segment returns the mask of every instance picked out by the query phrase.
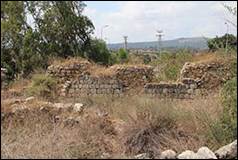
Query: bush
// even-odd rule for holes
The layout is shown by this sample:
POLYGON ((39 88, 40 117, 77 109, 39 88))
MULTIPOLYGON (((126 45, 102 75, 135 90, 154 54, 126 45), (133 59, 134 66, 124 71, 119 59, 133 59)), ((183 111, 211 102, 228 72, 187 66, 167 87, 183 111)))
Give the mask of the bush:
POLYGON ((120 47, 118 54, 119 59, 121 63, 123 63, 127 61, 128 59, 128 53, 125 49, 121 48, 120 47))
POLYGON ((86 52, 86 55, 85 56, 89 59, 97 63, 107 65, 105 64, 109 64, 110 54, 108 49, 107 48, 106 44, 103 40, 95 39, 90 41, 90 45, 86 52))
POLYGON ((230 134, 225 137, 231 140, 235 139, 237 136, 237 79, 235 76, 234 78, 228 81, 227 82, 224 86, 221 93, 222 102, 224 109, 223 108, 223 113, 221 119, 221 121, 223 125, 223 129, 227 131, 229 131, 230 134))
POLYGON ((208 128, 206 131, 206 136, 207 142, 212 148, 217 149, 221 146, 230 143, 235 139, 237 139, 237 82, 237 78, 236 77, 226 82, 228 83, 226 83, 222 88, 220 96, 222 104, 222 110, 217 119, 211 119, 209 114, 205 113, 205 110, 203 114, 204 116, 203 121, 208 128))
POLYGON ((49 99, 52 98, 54 98, 54 94, 56 93, 56 85, 57 83, 55 79, 47 75, 43 74, 34 74, 32 78, 32 82, 30 86, 27 90, 27 92, 29 95, 33 95, 49 99))
POLYGON ((221 37, 216 37, 212 39, 208 40, 208 42, 207 43, 210 50, 215 51, 222 48, 226 48, 226 42, 227 44, 227 48, 230 49, 236 49, 237 42, 237 38, 234 35, 230 34, 226 34, 221 37))
POLYGON ((190 61, 191 61, 192 57, 192 53, 191 53, 186 50, 180 50, 176 53, 167 52, 163 52, 159 55, 159 59, 156 63, 151 65, 157 65, 160 69, 157 79, 160 80, 165 80, 163 81, 172 80, 176 80, 179 78, 180 72, 181 69, 185 62, 190 61))
POLYGON ((118 54, 116 52, 112 52, 110 55, 109 64, 111 65, 119 63, 119 61, 118 54))

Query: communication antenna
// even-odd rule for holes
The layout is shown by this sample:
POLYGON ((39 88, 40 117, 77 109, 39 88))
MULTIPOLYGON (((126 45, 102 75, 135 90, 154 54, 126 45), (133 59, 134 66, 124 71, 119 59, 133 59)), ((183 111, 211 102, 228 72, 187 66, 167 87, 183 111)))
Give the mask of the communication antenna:
POLYGON ((124 48, 127 52, 127 40, 128 36, 123 36, 124 40, 124 48))
POLYGON ((162 49, 162 42, 161 44, 162 40, 162 36, 164 36, 164 35, 162 30, 157 30, 156 36, 158 37, 158 45, 157 49, 160 50, 162 49))

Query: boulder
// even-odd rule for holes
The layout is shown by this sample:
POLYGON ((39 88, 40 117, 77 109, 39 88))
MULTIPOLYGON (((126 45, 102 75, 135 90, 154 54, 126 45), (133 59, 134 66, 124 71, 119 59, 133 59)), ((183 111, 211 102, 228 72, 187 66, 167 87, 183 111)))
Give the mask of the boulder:
POLYGON ((202 147, 198 150, 197 154, 200 158, 201 156, 201 159, 217 159, 217 158, 213 152, 207 147, 202 147))
POLYGON ((167 150, 165 151, 164 151, 160 154, 159 159, 176 159, 176 152, 172 150, 167 150))
POLYGON ((192 151, 188 150, 185 151, 180 154, 179 154, 177 158, 180 159, 200 159, 200 158, 197 154, 192 151))
POLYGON ((232 159, 237 158, 237 140, 236 140, 231 143, 227 145, 222 147, 216 151, 215 150, 215 155, 220 159, 225 159, 223 158, 232 159))

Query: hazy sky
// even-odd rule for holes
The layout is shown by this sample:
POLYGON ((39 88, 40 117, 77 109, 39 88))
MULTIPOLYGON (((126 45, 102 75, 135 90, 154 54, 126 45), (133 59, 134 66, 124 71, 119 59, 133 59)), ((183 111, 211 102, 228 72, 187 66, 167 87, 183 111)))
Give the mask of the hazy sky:
MULTIPOLYGON (((102 26, 109 25, 108 27, 103 29, 103 36, 108 43, 115 43, 123 41, 123 35, 128 35, 128 42, 152 41, 157 40, 156 34, 156 30, 160 29, 164 31, 165 36, 162 38, 166 40, 184 37, 199 37, 203 36, 208 37, 213 37, 222 35, 226 33, 227 27, 224 23, 226 18, 230 19, 234 19, 224 8, 221 1, 183 1, 156 1, 88 1, 84 1, 87 6, 83 13, 91 19, 95 27, 95 32, 93 36, 100 37, 102 26)), ((228 32, 237 35, 237 31, 233 26, 229 25, 228 32)), ((232 5, 237 5, 236 1, 223 2, 232 5)))

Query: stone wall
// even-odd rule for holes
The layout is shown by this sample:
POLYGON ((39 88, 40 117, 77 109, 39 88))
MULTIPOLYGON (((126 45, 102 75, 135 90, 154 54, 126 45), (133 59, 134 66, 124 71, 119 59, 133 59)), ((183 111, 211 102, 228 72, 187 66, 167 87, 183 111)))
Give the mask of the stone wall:
POLYGON ((164 82, 154 83, 154 68, 150 66, 146 65, 142 66, 130 65, 117 65, 106 68, 86 61, 80 61, 80 62, 58 65, 53 65, 48 68, 48 72, 51 76, 57 77, 59 85, 59 94, 66 96, 71 96, 99 94, 118 94, 127 93, 128 90, 136 88, 143 90, 144 86, 144 93, 149 94, 156 95, 160 97, 177 98, 190 98, 197 94, 217 87, 226 81, 231 78, 230 68, 227 64, 219 62, 201 63, 185 63, 181 71, 181 75, 177 82, 164 82))
POLYGON ((144 86, 144 90, 146 94, 157 95, 155 96, 170 98, 192 98, 195 94, 199 92, 198 87, 198 82, 191 79, 184 79, 184 81, 182 82, 177 82, 169 83, 165 82, 155 83, 148 83, 144 86))
POLYGON ((125 92, 132 88, 140 87, 141 89, 147 83, 152 81, 154 77, 153 71, 153 67, 149 66, 129 66, 118 65, 106 68, 101 66, 90 63, 86 61, 82 61, 84 62, 79 62, 71 64, 65 65, 53 65, 49 67, 47 72, 52 76, 58 78, 59 90, 59 95, 72 97, 73 96, 85 95, 102 94, 115 94, 117 95, 125 92))
POLYGON ((115 78, 110 76, 106 76, 102 77, 89 75, 82 75, 71 81, 66 81, 61 92, 62 96, 67 96, 71 97, 83 95, 105 94, 111 94, 118 95, 122 93, 123 91, 123 86, 121 82, 115 78))
POLYGON ((150 82, 153 81, 154 78, 153 67, 149 66, 113 66, 109 68, 115 71, 115 75, 118 80, 122 81, 124 87, 129 88, 127 89, 138 87, 143 87, 145 84, 150 82))
POLYGON ((59 80, 59 82, 63 83, 68 80, 72 80, 76 78, 78 76, 84 74, 88 74, 88 70, 90 69, 91 64, 87 61, 81 61, 77 63, 68 64, 56 65, 52 65, 48 67, 47 72, 51 75, 55 77, 59 80))
POLYGON ((225 63, 217 62, 213 62, 211 63, 185 63, 185 64, 181 70, 181 74, 180 77, 177 82, 169 83, 162 82, 158 83, 149 83, 144 86, 144 91, 145 93, 155 95, 160 97, 179 98, 191 98, 196 95, 199 94, 205 94, 211 89, 217 88, 218 87, 226 81, 230 79, 232 75, 231 72, 229 65, 225 63))
POLYGON ((182 69, 181 72, 180 80, 182 81, 185 77, 185 79, 188 78, 200 81, 199 84, 200 82, 199 88, 210 89, 212 89, 219 86, 221 84, 230 79, 232 75, 231 72, 229 65, 225 63, 217 62, 214 62, 210 63, 185 63, 185 64, 182 69))

